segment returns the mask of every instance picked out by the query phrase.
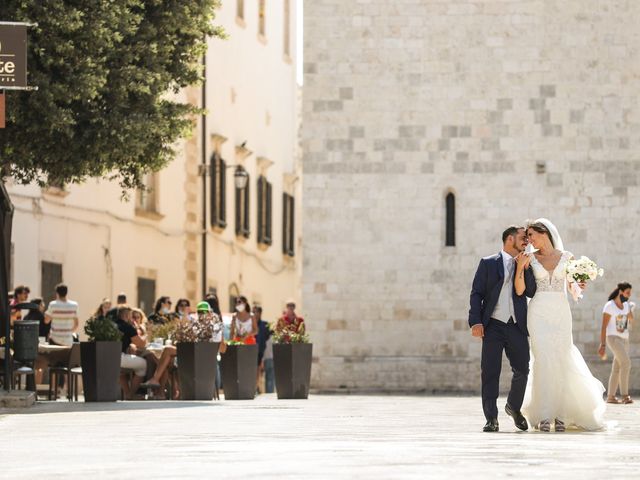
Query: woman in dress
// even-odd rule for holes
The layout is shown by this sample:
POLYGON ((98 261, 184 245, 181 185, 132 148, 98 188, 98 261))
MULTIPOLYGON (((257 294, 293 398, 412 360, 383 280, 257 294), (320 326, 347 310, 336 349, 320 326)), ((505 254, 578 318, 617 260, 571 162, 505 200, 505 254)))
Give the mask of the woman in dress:
POLYGON ((631 363, 629 355, 629 328, 633 320, 632 309, 628 301, 631 294, 632 285, 626 282, 618 283, 617 288, 609 295, 609 301, 604 305, 601 333, 601 341, 598 354, 604 358, 606 346, 610 348, 614 356, 611 373, 608 384, 608 394, 607 403, 620 404, 618 403, 629 404, 634 403, 629 394, 629 378, 631 363), (619 384, 622 401, 615 396, 619 384))
POLYGON ((537 251, 531 255, 530 262, 537 285, 536 294, 529 303, 527 320, 531 349, 531 369, 523 411, 529 422, 542 431, 549 432, 553 421, 556 432, 563 432, 570 425, 589 430, 596 430, 603 427, 603 416, 606 406, 602 397, 604 390, 603 384, 593 377, 581 354, 573 343, 572 330, 572 316, 567 296, 566 263, 573 258, 572 253, 565 251, 560 235, 555 227, 549 220, 542 218, 528 224, 527 231, 529 241, 537 251))

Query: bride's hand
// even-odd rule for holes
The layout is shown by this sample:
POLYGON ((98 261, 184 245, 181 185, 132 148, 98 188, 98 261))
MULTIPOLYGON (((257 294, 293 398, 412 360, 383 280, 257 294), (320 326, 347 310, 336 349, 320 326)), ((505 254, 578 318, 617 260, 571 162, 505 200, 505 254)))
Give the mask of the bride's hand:
POLYGON ((577 282, 577 283, 581 290, 586 290, 587 286, 587 282, 577 282))
POLYGON ((515 261, 517 265, 517 270, 524 270, 528 268, 530 264, 531 260, 531 255, 526 254, 522 252, 515 257, 515 261))

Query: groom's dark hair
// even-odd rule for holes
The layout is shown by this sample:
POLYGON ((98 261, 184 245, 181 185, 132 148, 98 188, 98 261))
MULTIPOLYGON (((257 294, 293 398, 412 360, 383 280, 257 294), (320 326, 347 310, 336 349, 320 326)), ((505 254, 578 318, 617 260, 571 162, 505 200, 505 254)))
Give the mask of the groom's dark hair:
POLYGON ((503 244, 505 243, 507 238, 510 236, 515 236, 519 230, 525 228, 522 226, 511 225, 507 229, 506 228, 502 234, 502 238, 503 244))

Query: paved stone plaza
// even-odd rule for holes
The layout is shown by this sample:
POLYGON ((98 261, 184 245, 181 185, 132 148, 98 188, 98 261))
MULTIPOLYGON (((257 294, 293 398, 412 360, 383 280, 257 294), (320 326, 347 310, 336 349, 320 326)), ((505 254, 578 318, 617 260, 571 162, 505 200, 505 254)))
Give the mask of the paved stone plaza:
POLYGON ((500 418, 502 431, 496 435, 480 433, 483 422, 479 399, 474 397, 372 396, 313 396, 307 401, 279 401, 272 395, 263 395, 252 401, 188 402, 120 402, 115 404, 41 403, 31 409, 0 412, 0 432, 11 447, 0 452, 3 465, 2 478, 21 479, 48 478, 249 478, 499 478, 513 476, 523 478, 637 478, 640 470, 640 404, 610 407, 606 417, 611 424, 608 431, 596 433, 568 432, 564 434, 519 433, 505 415, 500 418))

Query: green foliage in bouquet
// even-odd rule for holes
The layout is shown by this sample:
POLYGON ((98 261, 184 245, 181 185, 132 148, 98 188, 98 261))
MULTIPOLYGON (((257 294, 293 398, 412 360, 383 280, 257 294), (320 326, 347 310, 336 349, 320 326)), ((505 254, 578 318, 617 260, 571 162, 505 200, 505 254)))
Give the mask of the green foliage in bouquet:
POLYGON ((304 343, 309 343, 310 341, 308 334, 307 335, 304 322, 300 319, 296 319, 292 322, 289 322, 283 319, 281 319, 276 322, 269 325, 272 332, 272 336, 274 343, 279 344, 304 343))
POLYGON ((122 334, 115 323, 109 319, 104 317, 91 317, 85 324, 84 330, 90 342, 105 341, 121 341, 122 337, 122 334))
POLYGON ((149 323, 147 329, 147 337, 152 340, 156 338, 161 338, 165 341, 169 339, 173 339, 177 326, 178 320, 173 320, 168 322, 160 324, 155 324, 149 323))
POLYGON ((222 327, 222 323, 219 316, 212 312, 207 313, 201 312, 193 320, 186 318, 176 321, 176 327, 173 336, 174 343, 184 343, 207 342, 212 341, 215 334, 219 332, 222 327))

